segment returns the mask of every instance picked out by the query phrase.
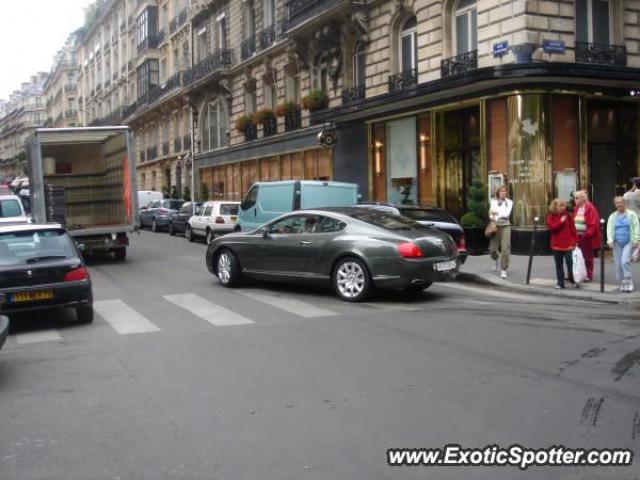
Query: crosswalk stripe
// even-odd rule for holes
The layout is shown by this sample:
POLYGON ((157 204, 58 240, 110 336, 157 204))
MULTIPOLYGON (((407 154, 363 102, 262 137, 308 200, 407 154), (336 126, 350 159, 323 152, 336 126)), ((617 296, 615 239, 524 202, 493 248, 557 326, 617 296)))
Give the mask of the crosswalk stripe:
POLYGON ((22 333, 15 335, 15 341, 16 345, 24 345, 28 344, 45 342, 50 341, 54 341, 61 340, 61 336, 57 330, 44 330, 42 331, 38 331, 22 333))
POLYGON ((253 324, 253 321, 226 308, 208 301, 197 295, 189 293, 190 294, 165 295, 164 298, 168 301, 184 309, 216 326, 227 326, 253 324))
POLYGON ((251 299, 280 309, 304 318, 314 318, 340 315, 336 312, 326 309, 295 299, 253 290, 238 290, 237 292, 251 299))
POLYGON ((147 333, 161 331, 158 327, 136 311, 120 300, 106 300, 104 301, 94 301, 94 308, 102 318, 106 321, 119 333, 125 335, 130 334, 147 333))

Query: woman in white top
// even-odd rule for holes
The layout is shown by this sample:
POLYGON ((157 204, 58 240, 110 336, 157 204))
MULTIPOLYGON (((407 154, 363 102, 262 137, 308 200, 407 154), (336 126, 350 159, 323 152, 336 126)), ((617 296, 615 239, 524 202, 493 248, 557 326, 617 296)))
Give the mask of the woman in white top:
POLYGON ((496 192, 495 197, 490 202, 489 216, 491 221, 495 222, 497 226, 497 233, 491 237, 490 246, 491 257, 496 263, 496 271, 499 268, 501 272, 501 278, 506 279, 510 261, 511 249, 511 227, 510 218, 513 206, 513 201, 508 198, 508 191, 506 186, 502 186, 496 192))

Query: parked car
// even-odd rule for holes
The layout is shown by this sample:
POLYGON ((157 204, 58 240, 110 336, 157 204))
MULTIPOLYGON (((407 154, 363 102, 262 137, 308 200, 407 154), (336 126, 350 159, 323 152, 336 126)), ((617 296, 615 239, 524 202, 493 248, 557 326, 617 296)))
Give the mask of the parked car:
POLYGON ((1 349, 5 342, 9 332, 9 325, 10 325, 8 317, 1 315, 0 316, 0 349, 1 349))
POLYGON ((454 216, 447 211, 441 208, 431 206, 411 205, 398 205, 376 202, 366 202, 355 205, 359 207, 380 209, 398 215, 403 215, 423 225, 433 227, 450 235, 453 239, 456 245, 461 261, 461 265, 465 263, 467 256, 467 251, 464 230, 454 216))
POLYGON ((0 195, 0 225, 11 223, 28 223, 29 221, 23 205, 19 197, 15 195, 0 195))
POLYGON ((172 217, 168 229, 170 235, 184 234, 186 230, 188 220, 194 215, 198 214, 202 205, 202 202, 185 202, 177 212, 172 217))
POLYGON ((246 231, 254 230, 269 221, 283 214, 301 209, 348 206, 358 202, 358 188, 357 184, 325 181, 302 181, 258 182, 254 184, 247 193, 242 202, 238 216, 238 223, 239 229, 246 231))
POLYGON ((184 200, 166 199, 153 201, 148 207, 141 210, 140 213, 140 224, 141 228, 150 227, 153 232, 157 232, 163 229, 167 229, 172 217, 181 207, 184 203, 184 200))
POLYGON ((453 278, 459 269, 459 258, 456 247, 450 236, 431 227, 426 227, 406 217, 378 210, 355 207, 332 208, 302 211, 284 215, 251 232, 238 232, 215 239, 208 247, 206 261, 209 271, 217 276, 223 287, 234 287, 240 285, 245 277, 272 281, 293 280, 303 282, 331 285, 341 299, 352 302, 360 301, 366 298, 374 287, 387 288, 403 288, 409 291, 420 291, 429 287, 433 282, 453 278))
POLYGON ((138 209, 141 210, 148 207, 152 203, 159 200, 163 200, 163 196, 162 192, 151 191, 147 191, 137 190, 138 202, 138 209))
POLYGON ((82 323, 93 322, 93 299, 91 278, 78 248, 64 228, 56 224, 24 224, 0 226, 0 311, 6 315, 21 312, 48 309, 55 307, 69 307, 76 310, 78 321, 82 323))
POLYGON ((190 241, 194 241, 198 237, 206 239, 207 244, 210 244, 216 236, 225 234, 235 231, 238 213, 240 206, 240 202, 226 201, 213 201, 204 203, 201 208, 199 214, 190 218, 186 227, 185 237, 190 241))

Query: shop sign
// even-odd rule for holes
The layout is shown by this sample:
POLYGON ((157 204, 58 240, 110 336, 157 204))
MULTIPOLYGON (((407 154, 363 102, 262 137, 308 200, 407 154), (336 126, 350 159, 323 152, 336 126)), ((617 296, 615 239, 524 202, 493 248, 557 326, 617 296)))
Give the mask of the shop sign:
POLYGON ((493 44, 493 54, 494 58, 502 57, 503 56, 507 54, 509 50, 509 42, 507 41, 502 41, 493 44))
POLYGON ((509 181, 510 184, 524 184, 539 183, 544 182, 544 177, 538 174, 537 175, 532 172, 528 161, 522 159, 520 160, 512 160, 510 163, 515 171, 516 169, 517 172, 509 181))
POLYGON ((543 40, 543 49, 545 53, 552 54, 564 54, 566 50, 565 42, 561 40, 543 40))

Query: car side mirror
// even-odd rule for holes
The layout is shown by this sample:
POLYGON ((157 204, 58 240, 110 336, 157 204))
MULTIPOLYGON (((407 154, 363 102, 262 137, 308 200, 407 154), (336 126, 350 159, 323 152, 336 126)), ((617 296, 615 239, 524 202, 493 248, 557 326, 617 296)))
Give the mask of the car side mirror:
POLYGON ((266 229, 265 229, 262 234, 262 238, 266 240, 271 238, 271 236, 268 230, 266 229))

